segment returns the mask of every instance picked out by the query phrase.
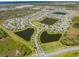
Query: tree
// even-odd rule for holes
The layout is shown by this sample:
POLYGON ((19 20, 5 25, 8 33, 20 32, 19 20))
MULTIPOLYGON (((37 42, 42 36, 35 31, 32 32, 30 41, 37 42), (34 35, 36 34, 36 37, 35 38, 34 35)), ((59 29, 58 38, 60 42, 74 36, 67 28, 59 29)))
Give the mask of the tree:
POLYGON ((1 40, 4 36, 4 39, 7 35, 1 28, 0 31, 0 38, 1 40))

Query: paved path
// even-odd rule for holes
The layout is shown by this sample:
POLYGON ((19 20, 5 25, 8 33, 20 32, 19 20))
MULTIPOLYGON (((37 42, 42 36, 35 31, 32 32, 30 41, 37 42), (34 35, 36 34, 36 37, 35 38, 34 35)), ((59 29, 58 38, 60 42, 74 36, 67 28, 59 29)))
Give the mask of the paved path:
POLYGON ((53 56, 60 54, 67 52, 79 50, 79 47, 74 47, 70 48, 67 48, 63 50, 58 51, 49 53, 44 56, 48 56, 46 57, 50 56, 48 57, 53 56))

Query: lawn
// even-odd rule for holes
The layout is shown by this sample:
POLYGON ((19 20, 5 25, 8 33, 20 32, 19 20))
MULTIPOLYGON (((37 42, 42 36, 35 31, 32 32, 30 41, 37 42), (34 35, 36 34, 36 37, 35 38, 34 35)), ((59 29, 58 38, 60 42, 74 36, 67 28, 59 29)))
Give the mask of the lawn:
POLYGON ((2 24, 5 20, 0 19, 0 24, 2 24))
POLYGON ((79 56, 79 50, 77 51, 67 52, 54 56, 57 57, 74 57, 79 56))
POLYGON ((41 48, 46 52, 44 53, 48 53, 52 52, 63 49, 64 47, 61 43, 57 41, 58 42, 54 42, 42 44, 43 43, 40 44, 41 48))
MULTIPOLYGON (((5 54, 8 51, 8 47, 10 50, 13 50, 13 49, 16 50, 16 48, 21 48, 20 50, 22 52, 22 54, 20 54, 20 56, 24 56, 24 55, 27 56, 32 54, 32 49, 34 48, 31 45, 30 43, 23 40, 23 39, 15 35, 15 34, 9 31, 6 29, 4 27, 0 26, 0 28, 2 28, 2 30, 4 30, 8 35, 10 37, 10 39, 8 39, 8 42, 6 41, 7 43, 4 44, 3 42, 2 44, 0 43, 1 50, 0 51, 2 51, 3 54, 5 54), (23 49, 22 47, 24 47, 23 49), (18 46, 17 46, 18 45, 18 46), (3 51, 2 51, 3 50, 3 51)), ((2 54, 1 55, 2 55, 2 54)))
POLYGON ((15 56, 16 54, 16 48, 19 46, 18 43, 17 43, 14 41, 9 37, 5 38, 0 40, 0 56, 15 56), (12 53, 9 53, 10 52, 12 53))

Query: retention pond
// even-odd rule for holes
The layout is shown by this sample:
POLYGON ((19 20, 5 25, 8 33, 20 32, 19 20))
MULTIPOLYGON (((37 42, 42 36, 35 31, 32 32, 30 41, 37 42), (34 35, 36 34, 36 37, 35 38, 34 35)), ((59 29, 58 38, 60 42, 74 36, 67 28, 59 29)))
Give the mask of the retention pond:
POLYGON ((43 20, 39 22, 49 25, 52 25, 58 21, 58 19, 54 18, 46 18, 43 20))
POLYGON ((45 31, 41 34, 40 39, 42 43, 46 43, 50 42, 57 41, 59 40, 62 34, 48 34, 47 31, 45 31))
POLYGON ((63 12, 55 12, 52 14, 56 14, 65 15, 67 14, 63 12))
POLYGON ((32 33, 33 35, 34 29, 33 28, 29 28, 23 31, 18 32, 14 33, 21 37, 27 41, 30 41, 31 39, 32 33))

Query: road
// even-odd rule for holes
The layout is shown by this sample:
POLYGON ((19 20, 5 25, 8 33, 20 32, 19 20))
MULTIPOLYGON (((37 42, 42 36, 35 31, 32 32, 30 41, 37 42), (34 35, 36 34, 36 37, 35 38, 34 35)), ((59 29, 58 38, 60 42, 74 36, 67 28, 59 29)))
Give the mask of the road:
MULTIPOLYGON (((53 52, 46 54, 44 52, 39 45, 38 40, 38 34, 43 30, 39 30, 40 27, 34 25, 34 23, 33 25, 31 21, 29 21, 30 24, 37 29, 37 32, 34 37, 34 42, 36 46, 37 50, 37 54, 39 55, 36 56, 54 56, 58 54, 62 54, 62 53, 71 51, 76 50, 78 50, 79 48, 78 47, 76 48, 69 48, 62 50, 54 52, 53 52)), ((70 16, 69 19, 71 18, 70 16)))
POLYGON ((37 52, 36 56, 45 56, 45 54, 41 47, 39 46, 38 37, 39 33, 44 29, 39 29, 39 27, 34 25, 35 24, 30 23, 32 22, 30 20, 29 22, 32 26, 36 28, 36 32, 34 38, 34 43, 36 47, 37 51, 37 52))
POLYGON ((39 46, 38 37, 39 34, 37 33, 40 33, 42 30, 37 29, 37 31, 34 37, 34 42, 36 46, 37 50, 37 54, 39 55, 36 56, 45 56, 45 54, 41 47, 39 46))
POLYGON ((74 51, 79 50, 79 47, 73 47, 71 48, 67 48, 63 50, 58 51, 49 53, 45 55, 46 57, 55 56, 59 54, 65 53, 66 52, 70 52, 74 51))

